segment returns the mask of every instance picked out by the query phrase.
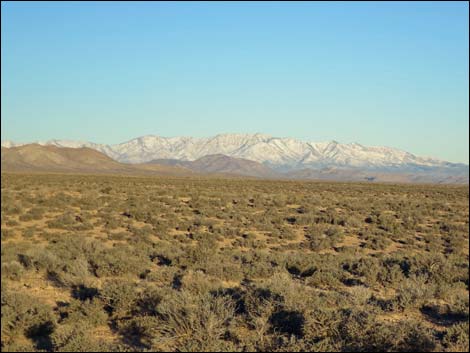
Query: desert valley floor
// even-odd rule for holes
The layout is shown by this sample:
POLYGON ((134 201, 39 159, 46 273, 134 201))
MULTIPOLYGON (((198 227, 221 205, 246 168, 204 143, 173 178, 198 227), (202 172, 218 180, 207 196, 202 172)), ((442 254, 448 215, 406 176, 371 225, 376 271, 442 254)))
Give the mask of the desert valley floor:
POLYGON ((2 317, 2 351, 298 351, 468 351, 469 309, 469 186, 275 181, 194 177, 152 177, 1 173, 2 317))

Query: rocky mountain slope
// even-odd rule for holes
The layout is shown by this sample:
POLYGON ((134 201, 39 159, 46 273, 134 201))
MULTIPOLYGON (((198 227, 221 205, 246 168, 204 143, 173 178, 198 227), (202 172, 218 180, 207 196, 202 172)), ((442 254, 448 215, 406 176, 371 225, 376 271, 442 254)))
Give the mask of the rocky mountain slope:
MULTIPOLYGON (((151 135, 141 137, 122 143, 114 145, 108 145, 86 142, 63 140, 53 140, 37 143, 43 145, 52 145, 60 147, 88 147, 104 153, 117 161, 129 163, 142 163, 157 159, 175 159, 187 161, 192 161, 208 155, 221 154, 232 157, 242 158, 270 165, 278 169, 290 169, 340 167, 385 168, 418 166, 427 167, 447 167, 455 164, 435 159, 419 157, 407 152, 388 147, 367 147, 357 143, 342 144, 335 141, 325 142, 305 142, 289 138, 282 138, 261 134, 222 134, 207 138, 179 137, 168 138, 151 135)), ((10 147, 20 145, 6 140, 1 146, 10 147)))
POLYGON ((265 178, 281 178, 283 175, 258 162, 252 161, 245 159, 231 157, 220 154, 208 155, 200 158, 194 161, 183 161, 175 159, 159 159, 149 162, 150 164, 154 163, 164 165, 179 166, 184 167, 199 173, 213 173, 241 175, 265 178))
MULTIPOLYGON (((393 181, 468 182, 469 169, 468 165, 443 161, 437 159, 420 157, 404 151, 388 147, 369 147, 356 143, 342 144, 335 141, 325 142, 306 142, 288 138, 282 138, 261 134, 221 134, 207 138, 179 137, 168 138, 151 135, 140 137, 120 144, 110 145, 68 140, 52 140, 38 143, 39 145, 72 148, 89 148, 103 153, 118 162, 131 164, 179 166, 195 172, 210 173, 223 173, 267 177, 282 177, 310 179, 393 181)), ((22 144, 6 141, 1 146, 11 148, 22 144)))

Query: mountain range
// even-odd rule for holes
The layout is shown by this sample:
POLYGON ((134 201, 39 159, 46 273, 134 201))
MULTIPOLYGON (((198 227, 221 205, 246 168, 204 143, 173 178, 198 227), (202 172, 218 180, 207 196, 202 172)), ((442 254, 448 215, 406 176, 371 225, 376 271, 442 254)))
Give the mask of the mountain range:
MULTIPOLYGON (((335 141, 325 142, 306 142, 290 138, 282 138, 261 134, 221 134, 208 138, 180 137, 164 137, 149 135, 118 144, 110 145, 68 140, 53 140, 35 143, 42 146, 54 146, 60 148, 87 148, 101 152, 112 159, 123 164, 172 166, 199 173, 224 173, 263 177, 282 177, 306 179, 360 180, 379 181, 468 182, 469 165, 448 162, 432 158, 420 157, 398 149, 387 147, 369 147, 356 143, 342 144, 335 141)), ((2 147, 9 148, 22 146, 23 144, 4 140, 2 147)))

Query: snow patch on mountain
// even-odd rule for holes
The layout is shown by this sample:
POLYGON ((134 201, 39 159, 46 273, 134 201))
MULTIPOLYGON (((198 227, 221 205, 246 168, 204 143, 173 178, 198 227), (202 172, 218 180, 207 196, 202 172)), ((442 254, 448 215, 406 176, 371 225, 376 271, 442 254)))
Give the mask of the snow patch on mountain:
MULTIPOLYGON (((388 147, 369 147, 356 143, 342 144, 336 141, 322 142, 305 142, 290 138, 281 138, 263 134, 221 134, 206 138, 182 137, 162 137, 154 135, 143 136, 119 144, 111 145, 99 144, 88 142, 64 140, 51 140, 44 142, 35 142, 44 145, 52 145, 60 147, 70 147, 74 148, 87 147, 97 150, 120 162, 129 163, 142 163, 158 159, 176 159, 186 161, 193 161, 208 155, 223 154, 231 157, 242 158, 262 163, 272 168, 282 171, 310 168, 314 169, 336 167, 350 167, 377 170, 383 169, 444 168, 469 167, 462 164, 451 163, 432 158, 419 157, 405 151, 388 147)), ((10 141, 3 141, 2 146, 7 148, 23 145, 10 141)))

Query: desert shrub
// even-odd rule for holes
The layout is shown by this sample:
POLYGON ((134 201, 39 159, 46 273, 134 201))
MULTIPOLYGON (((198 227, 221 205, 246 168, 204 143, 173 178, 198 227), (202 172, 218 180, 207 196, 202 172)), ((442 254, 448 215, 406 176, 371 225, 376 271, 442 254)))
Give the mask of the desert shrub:
POLYGON ((213 259, 216 253, 217 247, 215 239, 212 235, 207 233, 208 234, 200 234, 196 235, 198 240, 196 245, 187 247, 186 253, 184 257, 179 257, 179 264, 187 266, 196 269, 205 269, 207 266, 213 259))
POLYGON ((280 230, 280 234, 279 238, 281 239, 288 240, 292 240, 296 239, 296 235, 290 228, 286 227, 281 227, 280 230))
POLYGON ((271 343, 268 334, 272 330, 271 319, 273 315, 282 304, 282 298, 267 289, 251 287, 243 296, 243 304, 242 309, 247 318, 247 323, 252 334, 245 340, 249 350, 267 351, 271 343))
POLYGON ((200 271, 189 271, 179 279, 180 283, 180 289, 192 294, 199 295, 204 295, 211 292, 217 292, 218 289, 221 288, 221 282, 214 277, 206 275, 200 271))
POLYGON ((77 299, 82 301, 91 300, 97 296, 98 294, 98 288, 94 287, 92 283, 88 283, 84 282, 83 284, 80 284, 72 286, 71 294, 74 299, 77 299))
POLYGON ((227 281, 238 282, 243 279, 244 275, 240 262, 237 258, 228 253, 226 254, 217 254, 212 261, 207 264, 205 271, 207 274, 212 276, 221 280, 227 281))
POLYGON ((272 262, 268 253, 264 251, 256 251, 249 251, 240 255, 241 264, 244 275, 244 277, 249 279, 264 278, 272 276, 274 273, 276 265, 272 262))
POLYGON ((109 280, 104 283, 102 288, 99 292, 98 298, 103 301, 106 310, 116 317, 122 317, 129 314, 134 306, 138 298, 138 295, 135 284, 132 282, 120 280, 119 281, 113 280, 109 280))
POLYGON ((22 213, 22 208, 20 205, 16 204, 15 205, 13 200, 10 201, 9 199, 5 198, 2 197, 2 203, 1 201, 2 209, 2 213, 6 214, 7 215, 17 215, 22 213))
POLYGON ((115 233, 108 233, 108 239, 110 240, 121 241, 127 239, 129 236, 130 235, 126 232, 117 232, 115 233))
POLYGON ((10 219, 6 219, 6 217, 2 216, 2 220, 7 226, 11 227, 18 226, 19 224, 16 220, 10 219))
POLYGON ((92 328, 97 326, 107 324, 108 314, 104 311, 102 303, 96 299, 83 300, 83 301, 74 299, 68 303, 64 303, 58 307, 58 311, 61 318, 59 324, 71 324, 80 323, 81 328, 92 328))
POLYGON ((104 188, 100 190, 103 194, 110 194, 113 189, 111 186, 108 186, 104 187, 104 188))
POLYGON ((347 351, 411 351, 415 352, 420 351, 432 351, 438 348, 432 332, 427 328, 418 322, 410 321, 402 321, 398 323, 386 323, 379 321, 365 311, 351 311, 346 313, 339 327, 340 334, 343 339, 343 346, 342 350, 347 351))
POLYGON ((1 239, 2 241, 7 240, 14 237, 15 232, 11 229, 9 229, 2 227, 0 231, 1 233, 1 239))
POLYGON ((311 276, 315 272, 317 265, 316 257, 308 256, 287 256, 283 262, 285 267, 288 272, 294 276, 297 276, 303 278, 311 276))
POLYGON ((306 237, 309 241, 310 249, 316 251, 332 247, 338 242, 343 241, 343 233, 340 227, 336 226, 326 226, 322 224, 315 224, 308 227, 306 237))
POLYGON ((397 294, 395 299, 395 303, 398 309, 404 310, 413 307, 418 307, 422 305, 425 301, 433 296, 434 289, 433 286, 428 283, 424 277, 418 277, 414 275, 401 282, 397 290, 397 294))
POLYGON ((159 319, 155 316, 135 316, 127 320, 121 324, 120 333, 137 348, 141 350, 150 350, 154 345, 155 329, 159 324, 159 319))
POLYGON ((422 222, 422 217, 418 214, 416 212, 412 214, 407 214, 402 216, 402 224, 405 229, 411 230, 415 230, 418 225, 418 224, 422 222))
POLYGON ((469 320, 469 300, 468 295, 464 295, 466 296, 459 297, 454 303, 450 304, 426 304, 421 308, 421 312, 426 315, 429 320, 442 324, 446 324, 469 320))
POLYGON ((23 238, 28 238, 26 239, 33 238, 34 236, 37 232, 37 228, 35 227, 27 227, 22 233, 23 238))
POLYGON ((405 276, 403 270, 400 264, 390 259, 390 260, 387 259, 381 262, 383 263, 382 271, 378 272, 378 280, 382 285, 386 286, 391 285, 395 286, 405 280, 405 276))
POLYGON ((341 339, 339 331, 340 324, 342 319, 342 315, 339 311, 320 307, 316 307, 308 310, 305 314, 305 322, 303 326, 303 339, 308 343, 309 351, 340 351, 341 344, 340 346, 341 339))
POLYGON ((151 266, 150 260, 148 257, 140 256, 126 245, 124 246, 116 246, 110 249, 103 249, 93 255, 89 260, 94 272, 98 277, 121 276, 128 274, 138 276, 151 266))
MULTIPOLYGON (((459 279, 460 276, 464 275, 458 266, 453 265, 444 255, 437 253, 433 253, 429 254, 420 254, 412 258, 409 262, 409 274, 414 274, 418 276, 423 276, 427 277, 429 281, 437 285, 441 285, 454 282, 459 279)), ((467 275, 468 277, 468 271, 466 271, 467 275)))
POLYGON ((41 207, 33 207, 26 213, 19 216, 19 220, 23 222, 26 222, 32 220, 38 220, 42 219, 45 212, 45 209, 41 207))
POLYGON ((106 217, 108 218, 104 219, 104 227, 109 230, 115 229, 122 225, 121 221, 118 219, 114 217, 106 217))
POLYGON ((109 346, 102 342, 93 339, 84 326, 79 323, 70 323, 68 324, 60 325, 50 336, 53 351, 64 352, 104 352, 109 351, 109 346))
POLYGON ((207 295, 194 296, 183 290, 183 292, 176 292, 170 297, 165 298, 158 306, 159 320, 158 324, 155 328, 153 339, 153 348, 160 349, 171 348, 182 351, 230 351, 232 347, 231 342, 225 340, 234 316, 234 306, 231 300, 224 297, 207 295))
POLYGON ((24 269, 22 265, 17 261, 12 261, 10 262, 2 262, 1 267, 1 272, 2 278, 4 277, 9 279, 12 280, 19 280, 24 272, 24 269))
POLYGON ((293 279, 286 271, 280 271, 275 273, 272 277, 264 281, 263 282, 263 287, 271 292, 275 296, 282 299, 283 304, 285 311, 294 312, 301 312, 305 310, 310 303, 310 298, 312 297, 312 293, 309 289, 293 279))
MULTIPOLYGON (((372 290, 367 287, 360 285, 359 285, 351 287, 348 294, 349 295, 349 299, 352 305, 352 307, 358 308, 362 306, 364 306, 370 303, 372 296, 372 290)), ((369 310, 373 310, 371 309, 369 308, 369 310)))
POLYGON ((2 342, 2 351, 5 352, 32 352, 36 351, 37 344, 30 339, 26 339, 22 340, 16 340, 8 343, 2 342))
POLYGON ((133 316, 144 316, 142 317, 156 316, 158 313, 158 306, 162 301, 172 290, 168 287, 155 286, 154 284, 144 287, 142 291, 138 293, 135 306, 132 311, 133 316))
POLYGON ((295 217, 290 217, 290 221, 289 219, 287 219, 289 223, 294 223, 298 225, 305 226, 311 225, 315 223, 315 216, 312 214, 307 213, 305 214, 296 215, 295 217))
POLYGON ((446 351, 453 352, 469 352, 469 325, 468 321, 453 325, 448 328, 445 333, 442 341, 446 351))
POLYGON ((66 212, 47 222, 46 223, 48 227, 54 229, 62 229, 74 231, 84 231, 93 229, 93 225, 84 219, 84 215, 76 215, 71 212, 66 212))
POLYGON ((361 226, 362 224, 362 220, 355 216, 351 215, 347 216, 341 217, 338 223, 338 224, 348 228, 357 228, 361 226))
POLYGON ((140 228, 138 227, 129 226, 128 229, 130 232, 134 237, 143 238, 147 238, 153 234, 153 231, 151 226, 150 225, 146 225, 140 228))
POLYGON ((305 319, 302 313, 298 311, 296 311, 281 309, 272 314, 269 320, 271 327, 272 332, 279 334, 292 335, 298 338, 303 335, 303 327, 305 319))
POLYGON ((47 198, 43 204, 44 207, 49 207, 53 209, 53 210, 60 209, 61 209, 67 206, 72 203, 73 199, 70 195, 68 195, 61 191, 47 198))
POLYGON ((34 297, 22 293, 5 290, 2 285, 1 302, 2 319, 1 321, 2 345, 8 345, 20 337, 24 336, 40 342, 52 333, 56 325, 56 320, 50 307, 37 301, 34 297))
POLYGON ((341 284, 342 274, 337 268, 333 267, 323 267, 323 266, 316 269, 310 277, 306 278, 305 284, 309 286, 323 288, 338 288, 341 284))
POLYGON ((47 270, 48 278, 56 284, 60 285, 65 287, 72 286, 82 283, 89 275, 89 266, 88 262, 85 257, 81 256, 76 259, 72 261, 67 262, 62 266, 58 266, 53 269, 47 270))
POLYGON ((377 233, 375 234, 371 234, 364 237, 364 240, 366 240, 366 242, 364 245, 365 248, 369 248, 375 250, 383 250, 387 248, 392 242, 392 241, 387 238, 386 238, 384 234, 377 233))
POLYGON ((53 270, 58 266, 59 262, 58 258, 51 252, 41 247, 34 247, 18 251, 17 256, 19 262, 28 270, 32 270, 36 271, 41 270, 53 270))
POLYGON ((380 273, 384 270, 380 262, 377 258, 369 257, 361 257, 360 259, 351 261, 345 261, 343 264, 343 268, 347 271, 356 276, 362 277, 365 283, 371 285, 371 286, 377 283, 378 278, 384 276, 380 273))
POLYGON ((380 228, 388 232, 393 233, 397 233, 400 228, 400 223, 397 222, 396 217, 393 216, 388 214, 379 214, 377 223, 379 227, 380 228))

